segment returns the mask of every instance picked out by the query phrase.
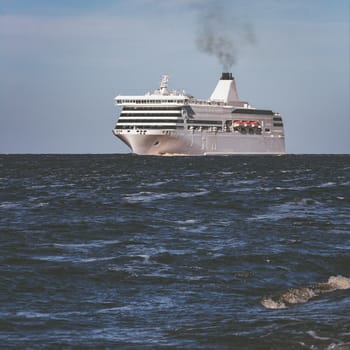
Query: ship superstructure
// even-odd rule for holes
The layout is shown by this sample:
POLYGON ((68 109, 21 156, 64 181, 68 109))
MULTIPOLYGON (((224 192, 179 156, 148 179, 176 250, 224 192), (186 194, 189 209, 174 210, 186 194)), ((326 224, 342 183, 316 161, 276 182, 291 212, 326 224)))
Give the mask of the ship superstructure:
POLYGON ((126 96, 118 95, 115 99, 116 105, 122 108, 118 121, 113 131, 115 135, 130 147, 133 153, 140 155, 213 155, 236 154, 285 154, 284 129, 281 115, 270 110, 253 108, 246 102, 239 99, 234 78, 231 73, 223 73, 209 100, 197 99, 185 92, 169 91, 168 86, 168 75, 163 76, 159 88, 155 92, 139 96, 126 96))

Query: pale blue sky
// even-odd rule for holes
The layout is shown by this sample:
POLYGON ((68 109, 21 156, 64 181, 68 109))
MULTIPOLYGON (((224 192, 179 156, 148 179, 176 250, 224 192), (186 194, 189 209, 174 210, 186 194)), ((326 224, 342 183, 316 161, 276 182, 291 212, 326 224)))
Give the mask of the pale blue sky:
POLYGON ((0 0, 0 153, 108 153, 129 152, 128 148, 113 136, 111 131, 117 119, 117 109, 112 103, 116 94, 142 94, 157 88, 162 74, 170 74, 170 88, 184 89, 200 99, 209 97, 220 75, 222 68, 216 59, 198 51, 195 44, 199 15, 203 7, 219 5, 229 17, 236 19, 231 30, 239 32, 239 25, 248 25, 255 34, 256 44, 244 46, 239 50, 238 61, 232 68, 237 84, 240 97, 256 107, 270 108, 281 113, 284 118, 288 153, 350 153, 349 68, 349 0, 238 0, 234 1, 178 0, 165 1, 159 0, 56 0, 0 0))

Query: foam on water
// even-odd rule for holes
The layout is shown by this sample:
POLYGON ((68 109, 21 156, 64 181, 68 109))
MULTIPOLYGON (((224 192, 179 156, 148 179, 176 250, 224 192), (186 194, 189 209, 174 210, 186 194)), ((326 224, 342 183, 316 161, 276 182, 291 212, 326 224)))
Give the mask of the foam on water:
MULTIPOLYGON (((329 350, 349 350, 350 348, 350 342, 345 342, 339 339, 334 337, 324 336, 318 335, 316 331, 311 330, 306 332, 311 338, 317 340, 315 341, 320 341, 324 344, 329 344, 327 345, 322 347, 322 349, 329 350)), ((310 349, 319 349, 319 347, 315 346, 311 346, 310 349)))
POLYGON ((43 313, 32 311, 20 311, 15 314, 16 317, 26 318, 30 319, 41 318, 48 319, 52 317, 52 314, 47 313, 43 313))
POLYGON ((33 209, 45 207, 49 205, 49 203, 47 202, 40 202, 36 203, 34 202, 38 199, 36 198, 31 198, 25 202, 24 201, 18 202, 4 202, 0 204, 0 209, 11 209, 9 210, 22 209, 26 210, 29 209, 33 209))
POLYGON ((160 186, 168 184, 171 181, 169 180, 167 181, 158 181, 150 183, 143 183, 138 186, 139 188, 148 187, 160 187, 160 186))
POLYGON ((92 241, 84 243, 54 243, 53 246, 58 248, 70 250, 82 249, 91 248, 99 248, 104 246, 117 244, 120 243, 120 240, 94 240, 96 241, 92 241))
POLYGON ((167 199, 167 200, 179 198, 189 198, 199 196, 203 196, 209 193, 209 191, 205 190, 201 190, 197 192, 186 192, 166 193, 144 192, 140 192, 133 194, 128 195, 124 197, 125 201, 129 203, 146 203, 161 200, 163 200, 167 199))
POLYGON ((312 338, 320 340, 330 340, 332 339, 328 337, 324 337, 317 335, 318 334, 314 331, 310 331, 312 330, 308 331, 307 330, 307 334, 309 334, 312 338))
POLYGON ((251 221, 260 220, 264 220, 268 219, 276 221, 285 219, 296 218, 305 218, 314 216, 318 217, 323 214, 325 216, 331 214, 334 209, 328 205, 317 200, 313 198, 302 198, 297 201, 281 203, 277 205, 273 205, 269 207, 265 208, 265 212, 260 214, 254 215, 247 220, 251 221))
POLYGON ((208 230, 208 226, 206 225, 202 225, 192 226, 190 229, 187 225, 185 226, 178 226, 178 229, 186 232, 199 233, 200 233, 204 232, 208 230))
POLYGON ((19 202, 4 202, 0 204, 0 209, 18 209, 22 207, 23 205, 23 203, 19 202))
POLYGON ((33 256, 32 258, 33 260, 37 260, 53 262, 65 262, 84 263, 97 262, 102 261, 106 261, 115 259, 115 257, 114 256, 110 257, 96 257, 86 258, 74 256, 33 256))

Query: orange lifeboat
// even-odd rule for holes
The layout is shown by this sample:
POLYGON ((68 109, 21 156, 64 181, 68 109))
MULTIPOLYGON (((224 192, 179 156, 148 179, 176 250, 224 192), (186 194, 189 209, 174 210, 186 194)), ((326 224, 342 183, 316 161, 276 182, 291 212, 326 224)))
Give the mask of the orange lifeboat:
POLYGON ((232 125, 234 126, 232 127, 247 127, 249 122, 248 121, 240 120, 234 120, 232 125))
POLYGON ((242 126, 243 121, 239 120, 235 120, 232 122, 232 126, 235 128, 239 128, 238 127, 242 126))
POLYGON ((261 127, 260 122, 256 121, 251 121, 247 122, 249 127, 253 128, 257 128, 261 127))

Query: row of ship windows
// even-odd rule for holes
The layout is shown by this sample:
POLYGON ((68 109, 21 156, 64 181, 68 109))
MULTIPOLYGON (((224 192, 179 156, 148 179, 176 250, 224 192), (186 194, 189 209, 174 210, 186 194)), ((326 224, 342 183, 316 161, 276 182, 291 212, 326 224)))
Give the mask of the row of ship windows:
MULTIPOLYGON (((118 123, 118 124, 123 123, 133 123, 137 124, 144 123, 159 123, 157 124, 164 123, 184 123, 184 119, 157 119, 159 120, 153 119, 120 119, 118 123)), ((222 126, 222 121, 202 120, 188 120, 187 123, 189 125, 213 125, 222 126)))
MULTIPOLYGON (((185 126, 175 125, 140 125, 142 124, 136 126, 139 129, 183 129, 184 127, 185 126)), ((115 129, 134 129, 135 126, 133 125, 118 125, 120 124, 116 125, 115 129)))
MULTIPOLYGON (((121 115, 130 116, 151 116, 148 114, 134 113, 134 114, 129 112, 125 113, 124 111, 141 111, 139 112, 146 111, 178 111, 180 112, 182 108, 180 107, 172 106, 174 107, 142 107, 142 110, 138 107, 133 107, 127 106, 129 107, 123 107, 121 114, 121 115)), ((269 110, 265 110, 243 109, 236 109, 231 113, 248 114, 254 114, 269 115, 273 114, 273 112, 269 110)), ((276 117, 273 117, 273 121, 282 121, 282 117, 278 116, 274 116, 276 117)), ((164 114, 165 117, 168 114, 164 114)))
MULTIPOLYGON (((179 114, 181 109, 175 109, 167 108, 168 111, 164 113, 150 114, 152 113, 136 113, 135 114, 135 109, 125 109, 121 112, 120 116, 147 117, 170 117, 175 116, 179 114), (124 110, 133 110, 134 112, 124 112, 124 110), (171 114, 170 112, 169 110, 171 110, 171 114)), ((282 122, 280 123, 275 123, 274 127, 275 126, 283 126, 282 119, 281 117, 273 117, 273 121, 276 122, 282 122)), ((218 125, 222 123, 221 121, 204 121, 207 123, 214 124, 218 124, 218 125)), ((190 122, 197 123, 201 123, 203 122, 198 120, 194 120, 190 122)), ((150 108, 149 110, 163 110, 160 108, 161 109, 153 108, 155 109, 150 108)))
POLYGON ((190 124, 201 124, 218 125, 222 125, 222 121, 218 121, 204 120, 188 120, 187 123, 190 124))
MULTIPOLYGON (((129 125, 117 125, 114 129, 122 130, 124 129, 131 130, 135 128, 140 129, 184 129, 184 126, 182 125, 139 125, 135 126, 129 125)), ((187 129, 190 130, 199 130, 199 131, 203 130, 207 130, 209 129, 213 131, 221 131, 222 127, 201 126, 196 128, 192 126, 188 126, 187 129)))
POLYGON ((247 114, 252 114, 267 115, 271 115, 274 113, 270 110, 266 110, 248 109, 238 108, 234 110, 233 109, 232 113, 247 114))
POLYGON ((171 113, 168 112, 163 114, 163 113, 156 114, 144 113, 138 113, 122 112, 120 116, 124 116, 143 117, 170 117, 180 115, 180 113, 176 111, 175 111, 171 113))
POLYGON ((154 119, 121 119, 120 118, 119 123, 137 123, 135 124, 142 123, 184 123, 184 120, 182 119, 162 119, 158 120, 154 119))
POLYGON ((173 99, 175 100, 152 100, 154 99, 138 100, 127 99, 123 100, 119 99, 115 101, 118 104, 130 103, 141 104, 150 104, 154 103, 155 104, 168 103, 172 103, 183 104, 189 100, 173 99))
POLYGON ((154 110, 180 110, 183 108, 179 107, 169 107, 163 106, 165 107, 141 107, 143 108, 137 107, 123 107, 122 111, 133 111, 137 110, 141 111, 154 110))
MULTIPOLYGON (((116 100, 117 105, 118 104, 134 103, 135 104, 155 104, 170 103, 183 104, 189 101, 188 99, 181 100, 175 99, 177 100, 134 100, 130 99, 126 100, 121 100, 120 99, 116 100)), ((246 109, 238 108, 234 110, 231 113, 248 114, 273 115, 273 111, 269 110, 246 109)), ((182 107, 142 107, 143 110, 150 110, 179 109, 182 107)), ((122 110, 134 110, 140 107, 135 107, 125 106, 122 110)), ((273 120, 276 121, 280 121, 283 119, 280 117, 274 117, 273 120)), ((207 103, 206 101, 203 102, 207 103)))
MULTIPOLYGON (((145 130, 150 129, 168 129, 166 130, 172 129, 170 130, 179 129, 184 129, 184 125, 166 125, 168 126, 160 125, 137 125, 137 129, 141 129, 145 130)), ((188 126, 187 129, 189 130, 202 131, 206 130, 217 131, 222 131, 222 127, 201 126, 199 127, 194 128, 193 126, 188 126)), ((239 129, 239 131, 236 127, 234 131, 244 134, 248 133, 249 134, 256 134, 261 135, 263 130, 259 129, 247 128, 239 129)), ((116 125, 115 129, 118 130, 131 130, 136 129, 136 126, 130 125, 116 125)), ((265 128, 265 132, 269 133, 271 132, 270 128, 265 128)))
MULTIPOLYGON (((162 127, 162 123, 168 123, 181 124, 185 122, 181 119, 176 120, 172 119, 161 119, 163 120, 145 119, 138 120, 130 119, 124 119, 119 121, 116 127, 117 129, 120 125, 122 127, 126 126, 128 129, 128 125, 123 124, 126 123, 133 123, 138 125, 136 126, 138 126, 144 123, 158 123, 157 127, 158 126, 162 127)), ((212 126, 213 125, 222 126, 222 122, 220 121, 209 121, 193 120, 186 123, 189 125, 208 125, 212 126)), ((273 123, 274 128, 275 127, 283 127, 283 123, 273 123)))

